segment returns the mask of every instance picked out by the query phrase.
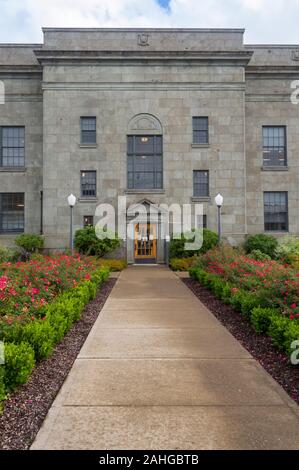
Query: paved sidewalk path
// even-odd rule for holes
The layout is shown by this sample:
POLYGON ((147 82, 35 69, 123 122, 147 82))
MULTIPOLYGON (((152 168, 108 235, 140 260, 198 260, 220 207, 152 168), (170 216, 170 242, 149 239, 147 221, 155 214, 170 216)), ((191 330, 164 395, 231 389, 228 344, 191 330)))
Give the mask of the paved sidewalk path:
POLYGON ((249 354, 199 301, 175 274, 163 267, 140 267, 129 268, 122 272, 53 405, 33 445, 33 449, 275 449, 299 449, 298 439, 299 419, 298 408, 249 354))

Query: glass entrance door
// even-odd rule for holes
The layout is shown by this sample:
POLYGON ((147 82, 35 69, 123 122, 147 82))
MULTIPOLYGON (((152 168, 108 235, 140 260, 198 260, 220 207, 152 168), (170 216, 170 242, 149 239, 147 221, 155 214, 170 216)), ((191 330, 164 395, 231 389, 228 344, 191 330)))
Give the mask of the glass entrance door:
POLYGON ((157 250, 157 240, 156 225, 148 223, 139 223, 135 225, 134 253, 136 262, 156 262, 157 250))

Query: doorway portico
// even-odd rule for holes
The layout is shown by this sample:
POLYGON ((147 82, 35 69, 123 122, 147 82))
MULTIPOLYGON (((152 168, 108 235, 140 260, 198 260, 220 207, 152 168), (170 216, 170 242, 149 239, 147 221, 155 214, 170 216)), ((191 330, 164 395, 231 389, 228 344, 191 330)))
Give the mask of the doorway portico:
POLYGON ((127 260, 129 264, 165 264, 165 245, 164 228, 166 211, 150 201, 146 199, 136 204, 129 207, 127 211, 127 260))

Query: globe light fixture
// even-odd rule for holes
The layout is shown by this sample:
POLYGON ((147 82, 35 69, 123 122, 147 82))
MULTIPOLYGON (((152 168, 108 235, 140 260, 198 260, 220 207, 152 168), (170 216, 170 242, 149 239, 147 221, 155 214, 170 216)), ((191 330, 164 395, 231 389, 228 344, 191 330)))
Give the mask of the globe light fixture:
POLYGON ((217 206, 218 207, 222 207, 224 200, 223 196, 222 196, 219 192, 215 198, 215 202, 217 206))
POLYGON ((219 192, 215 198, 215 202, 218 208, 218 243, 220 246, 221 240, 221 209, 223 205, 224 199, 223 197, 219 192))
POLYGON ((70 194, 67 199, 68 201, 68 203, 70 207, 74 207, 76 203, 76 197, 72 194, 70 194))
POLYGON ((74 250, 73 241, 73 209, 76 203, 76 197, 72 194, 70 194, 67 199, 69 207, 70 207, 70 249, 72 255, 74 250))

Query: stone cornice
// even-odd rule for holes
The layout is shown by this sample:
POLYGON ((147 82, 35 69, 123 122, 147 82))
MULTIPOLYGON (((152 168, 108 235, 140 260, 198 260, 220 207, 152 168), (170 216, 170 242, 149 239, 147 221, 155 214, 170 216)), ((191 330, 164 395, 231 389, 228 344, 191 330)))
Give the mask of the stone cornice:
POLYGON ((43 101, 43 98, 42 93, 38 94, 24 94, 20 93, 22 94, 6 94, 5 97, 5 102, 39 102, 43 101))
POLYGON ((0 64, 0 76, 4 78, 4 77, 9 78, 21 78, 31 76, 31 77, 34 75, 39 77, 42 78, 42 67, 39 65, 10 65, 0 64))
POLYGON ((278 79, 286 78, 290 75, 299 75, 299 65, 277 66, 251 66, 247 66, 245 71, 246 75, 246 79, 257 78, 267 78, 265 79, 274 78, 280 78, 278 79))
POLYGON ((127 64, 139 62, 149 62, 152 66, 154 63, 161 64, 168 62, 179 64, 189 62, 195 63, 197 62, 201 64, 206 63, 230 64, 234 65, 238 64, 243 66, 247 65, 252 56, 252 52, 243 50, 221 51, 129 51, 120 51, 78 50, 74 51, 70 50, 57 50, 39 49, 34 52, 40 64, 44 65, 56 63, 68 64, 87 63, 98 64, 110 62, 118 64, 124 62, 127 64))
POLYGON ((245 101, 248 102, 290 102, 290 99, 291 93, 279 94, 268 94, 246 93, 245 96, 245 101))
POLYGON ((117 32, 115 33, 124 32, 157 32, 162 33, 166 32, 177 33, 188 33, 192 32, 207 33, 244 33, 246 29, 242 28, 129 28, 131 27, 125 28, 112 28, 95 28, 65 27, 42 27, 43 32, 68 32, 105 32, 117 32))
POLYGON ((130 91, 134 90, 147 91, 155 91, 159 90, 164 91, 170 90, 171 91, 185 91, 183 90, 192 91, 245 91, 245 82, 229 82, 201 83, 179 82, 178 83, 162 82, 99 82, 95 83, 81 82, 42 82, 42 90, 67 90, 104 91, 115 90, 130 91))

